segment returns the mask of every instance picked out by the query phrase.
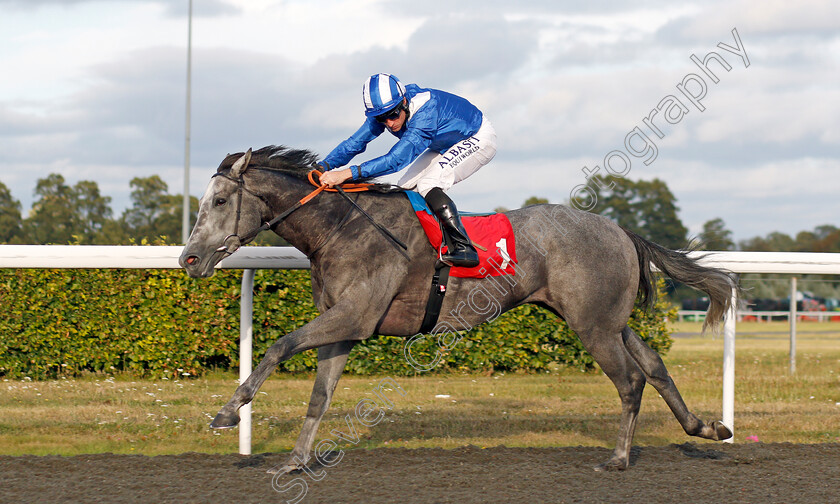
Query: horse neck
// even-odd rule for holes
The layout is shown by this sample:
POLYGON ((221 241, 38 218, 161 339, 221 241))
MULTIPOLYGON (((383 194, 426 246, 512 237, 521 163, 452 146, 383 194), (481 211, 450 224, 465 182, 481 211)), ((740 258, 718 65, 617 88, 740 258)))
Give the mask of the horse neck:
MULTIPOLYGON (((322 192, 293 212, 282 222, 275 227, 275 232, 292 245, 309 256, 326 238, 328 234, 344 217, 350 205, 335 193, 322 192)), ((266 188, 265 198, 269 201, 270 215, 263 216, 267 222, 289 209, 315 189, 310 183, 281 173, 271 174, 267 175, 274 178, 260 182, 260 187, 266 188)))

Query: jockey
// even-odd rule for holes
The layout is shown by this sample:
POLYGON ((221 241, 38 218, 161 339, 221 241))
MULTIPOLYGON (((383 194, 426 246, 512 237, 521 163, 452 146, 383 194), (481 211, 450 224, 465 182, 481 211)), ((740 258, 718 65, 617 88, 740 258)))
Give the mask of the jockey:
POLYGON ((456 207, 444 191, 468 177, 490 161, 496 154, 496 134, 492 125, 479 109, 461 97, 438 90, 421 88, 415 84, 403 85, 394 75, 380 73, 372 76, 364 83, 363 92, 366 121, 354 134, 335 148, 319 163, 325 170, 320 181, 332 187, 346 181, 385 175, 397 172, 411 165, 397 183, 401 187, 419 192, 441 222, 448 251, 441 256, 441 260, 454 266, 473 267, 478 265, 478 255, 462 224, 456 207), (399 139, 387 154, 344 169, 337 169, 347 164, 357 155, 365 151, 367 144, 387 130, 399 139))

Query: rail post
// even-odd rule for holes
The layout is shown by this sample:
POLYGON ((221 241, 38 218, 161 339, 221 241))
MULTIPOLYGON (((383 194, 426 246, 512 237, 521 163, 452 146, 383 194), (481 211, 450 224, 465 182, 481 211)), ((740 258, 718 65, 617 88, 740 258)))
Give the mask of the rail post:
MULTIPOLYGON (((239 378, 240 386, 250 375, 252 370, 253 308, 253 299, 254 269, 244 269, 241 284, 240 327, 240 361, 239 378)), ((252 407, 252 405, 248 403, 240 408, 239 439, 239 454, 244 455, 251 455, 252 407)))
POLYGON ((796 342, 797 320, 797 276, 792 276, 791 281, 790 308, 789 322, 790 326, 790 341, 789 360, 790 374, 795 374, 796 370, 796 342))
POLYGON ((733 433, 733 437, 724 441, 730 443, 734 442, 734 403, 735 369, 735 342, 737 311, 737 287, 733 285, 731 296, 732 301, 729 309, 725 316, 724 325, 723 377, 722 404, 722 421, 733 433))

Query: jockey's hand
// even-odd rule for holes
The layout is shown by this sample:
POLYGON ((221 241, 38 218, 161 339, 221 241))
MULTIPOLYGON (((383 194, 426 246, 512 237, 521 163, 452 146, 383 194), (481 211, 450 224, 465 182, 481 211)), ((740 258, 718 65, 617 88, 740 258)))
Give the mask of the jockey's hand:
POLYGON ((352 178, 352 172, 349 168, 345 169, 327 171, 320 176, 320 180, 322 184, 325 184, 331 187, 341 184, 352 178))

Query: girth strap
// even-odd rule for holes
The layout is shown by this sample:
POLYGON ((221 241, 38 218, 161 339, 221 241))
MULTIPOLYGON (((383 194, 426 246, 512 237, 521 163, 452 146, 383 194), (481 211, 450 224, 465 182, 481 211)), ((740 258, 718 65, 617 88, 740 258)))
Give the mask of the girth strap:
POLYGON ((438 261, 436 264, 435 271, 433 276, 425 315, 419 333, 424 334, 430 333, 437 323, 446 291, 449 276, 450 266, 438 261))

